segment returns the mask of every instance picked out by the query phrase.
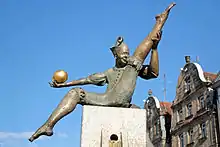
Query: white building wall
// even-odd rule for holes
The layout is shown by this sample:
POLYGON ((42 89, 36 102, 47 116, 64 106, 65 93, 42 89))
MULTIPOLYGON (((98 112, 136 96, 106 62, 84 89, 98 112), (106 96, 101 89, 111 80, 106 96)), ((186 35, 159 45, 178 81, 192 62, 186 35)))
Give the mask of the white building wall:
POLYGON ((161 129, 162 133, 162 138, 165 139, 166 138, 166 134, 165 123, 165 117, 164 116, 160 116, 161 129))

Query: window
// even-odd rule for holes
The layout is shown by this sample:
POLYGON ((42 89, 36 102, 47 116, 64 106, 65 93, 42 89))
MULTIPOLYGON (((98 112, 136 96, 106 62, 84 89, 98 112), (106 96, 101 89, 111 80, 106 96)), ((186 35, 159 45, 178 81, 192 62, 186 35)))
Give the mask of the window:
POLYGON ((188 132, 188 143, 192 143, 193 141, 193 129, 190 129, 188 132))
POLYGON ((217 91, 218 95, 218 99, 220 100, 220 88, 217 89, 218 93, 217 91))
POLYGON ((192 104, 190 102, 187 106, 188 111, 188 115, 189 117, 192 113, 192 104))
POLYGON ((209 108, 213 108, 213 102, 209 94, 208 96, 207 94, 206 99, 206 106, 209 108))
POLYGON ((178 109, 178 122, 182 120, 183 120, 183 112, 181 108, 179 111, 178 109))
POLYGON ((159 135, 159 118, 156 123, 156 135, 159 135))
POLYGON ((155 137, 156 134, 156 125, 154 123, 154 128, 153 133, 155 137))
POLYGON ((189 93, 191 89, 191 85, 190 76, 188 76, 187 78, 186 76, 185 83, 185 93, 189 93))
POLYGON ((150 133, 149 131, 150 137, 150 139, 153 140, 153 128, 150 128, 150 133))
POLYGON ((159 134, 159 130, 160 130, 159 126, 160 128, 159 123, 159 119, 155 122, 154 127, 154 134, 153 132, 154 136, 160 135, 159 134))
POLYGON ((155 127, 155 135, 158 135, 158 126, 156 122, 155 127))
POLYGON ((184 147, 184 137, 183 133, 179 135, 180 143, 180 147, 184 147))
POLYGON ((206 125, 207 124, 203 123, 201 125, 201 133, 202 137, 206 137, 206 125))
POLYGON ((202 96, 199 98, 200 108, 201 109, 205 107, 205 105, 204 96, 202 96))

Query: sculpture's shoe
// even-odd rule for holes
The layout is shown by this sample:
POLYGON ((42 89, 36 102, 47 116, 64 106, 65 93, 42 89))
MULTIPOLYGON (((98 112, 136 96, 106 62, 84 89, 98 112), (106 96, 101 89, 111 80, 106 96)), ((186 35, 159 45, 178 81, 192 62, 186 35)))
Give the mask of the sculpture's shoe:
POLYGON ((52 136, 53 134, 53 132, 51 128, 46 125, 44 125, 38 129, 28 140, 31 142, 32 142, 38 138, 42 135, 48 136, 52 136))

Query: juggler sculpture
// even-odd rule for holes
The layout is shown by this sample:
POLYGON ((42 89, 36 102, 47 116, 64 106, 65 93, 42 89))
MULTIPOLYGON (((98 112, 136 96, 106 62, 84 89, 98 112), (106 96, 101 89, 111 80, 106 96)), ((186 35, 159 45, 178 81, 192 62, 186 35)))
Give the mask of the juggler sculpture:
POLYGON ((168 17, 171 8, 176 5, 173 2, 164 12, 156 16, 156 23, 154 27, 150 33, 137 48, 132 56, 129 55, 129 50, 128 46, 124 42, 123 37, 118 37, 115 46, 110 48, 115 58, 115 66, 101 73, 96 73, 84 78, 65 83, 57 83, 54 79, 50 84, 51 87, 57 88, 75 86, 81 85, 92 84, 99 86, 103 85, 108 84, 106 92, 101 94, 88 92, 80 88, 72 88, 65 96, 46 122, 29 138, 29 141, 33 141, 42 135, 50 136, 53 135, 53 129, 56 123, 65 116, 72 112, 78 104, 83 105, 94 105, 98 106, 119 107, 123 107, 127 108, 131 107, 131 102, 133 93, 135 89, 137 77, 140 77, 147 80, 158 77, 159 71, 159 64, 157 47, 162 35, 162 29, 168 17), (149 65, 143 65, 146 58, 151 50, 151 57, 149 65))

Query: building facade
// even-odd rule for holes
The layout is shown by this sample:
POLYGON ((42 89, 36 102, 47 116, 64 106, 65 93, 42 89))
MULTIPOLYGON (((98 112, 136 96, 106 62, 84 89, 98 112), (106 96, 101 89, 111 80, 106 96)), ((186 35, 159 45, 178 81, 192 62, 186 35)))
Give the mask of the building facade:
POLYGON ((171 126, 171 118, 172 114, 171 109, 171 103, 167 102, 159 102, 158 98, 154 96, 152 96, 152 93, 153 92, 149 91, 149 95, 146 101, 145 100, 145 104, 144 108, 146 109, 147 115, 147 131, 148 129, 150 139, 154 147, 171 147, 171 136, 170 132, 171 126))
MULTIPOLYGON (((217 105, 217 109, 218 119, 217 117, 218 121, 218 128, 220 133, 220 72, 219 72, 215 81, 213 85, 212 86, 213 89, 215 93, 214 94, 216 101, 217 105)), ((219 144, 220 146, 220 141, 219 144)))
POLYGON ((173 112, 171 125, 172 145, 174 147, 214 147, 218 146, 218 139, 219 135, 217 113, 217 104, 214 98, 214 91, 212 88, 213 81, 215 80, 217 75, 215 74, 204 72, 199 64, 190 62, 190 56, 185 57, 186 62, 185 66, 181 70, 180 74, 178 78, 178 81, 176 89, 176 96, 173 102, 171 107, 173 112))

